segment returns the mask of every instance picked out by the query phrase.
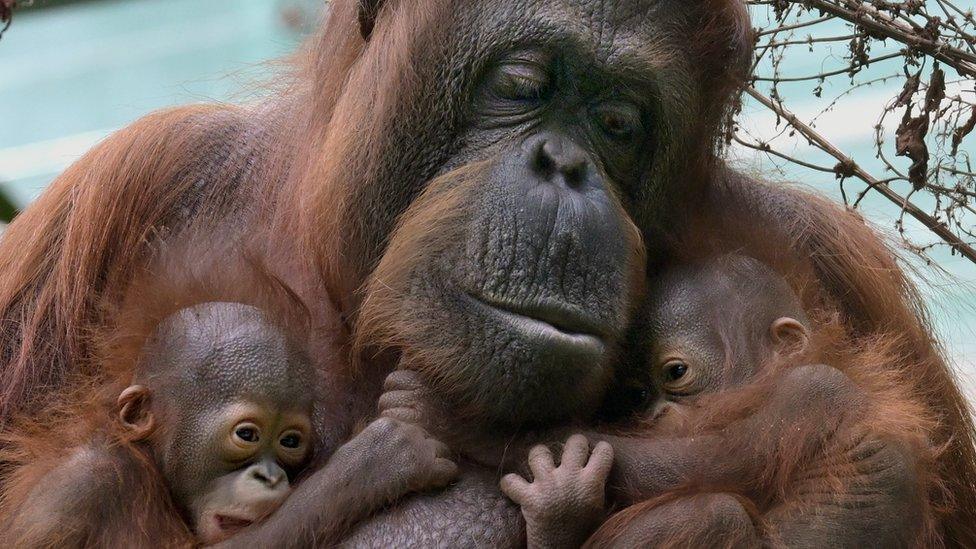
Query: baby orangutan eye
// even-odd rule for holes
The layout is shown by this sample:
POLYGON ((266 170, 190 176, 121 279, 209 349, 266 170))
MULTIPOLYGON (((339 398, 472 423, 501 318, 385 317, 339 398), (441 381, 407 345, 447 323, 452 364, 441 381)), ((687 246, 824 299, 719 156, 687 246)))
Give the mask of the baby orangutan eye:
POLYGON ((696 377, 690 365, 684 359, 670 359, 663 364, 660 369, 659 378, 663 389, 667 392, 676 395, 687 395, 690 393, 696 377))
POLYGON ((286 448, 293 449, 301 447, 302 440, 300 435, 296 433, 291 433, 282 437, 279 442, 281 446, 286 448))
POLYGON ((679 362, 673 362, 666 365, 666 380, 670 382, 675 382, 680 380, 685 377, 688 371, 688 367, 686 364, 679 362))
POLYGON ((250 444, 257 443, 260 439, 259 431, 257 427, 251 424, 244 424, 237 426, 234 432, 235 438, 242 442, 250 444))
POLYGON ((304 429, 290 428, 279 434, 277 441, 278 446, 277 453, 279 461, 283 464, 290 467, 297 467, 301 465, 308 456, 310 442, 304 429))

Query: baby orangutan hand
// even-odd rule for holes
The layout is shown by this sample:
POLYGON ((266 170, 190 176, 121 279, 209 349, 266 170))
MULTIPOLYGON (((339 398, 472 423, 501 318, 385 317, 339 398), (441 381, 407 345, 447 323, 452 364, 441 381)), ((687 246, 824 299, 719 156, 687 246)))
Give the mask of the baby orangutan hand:
POLYGON ((379 412, 381 416, 416 425, 422 428, 432 436, 449 444, 450 426, 452 422, 451 414, 441 405, 437 399, 432 397, 418 373, 407 370, 397 370, 388 375, 384 384, 384 392, 381 396, 378 403, 379 412))
POLYGON ((390 503, 410 493, 436 490, 444 487, 457 478, 459 467, 452 461, 450 452, 446 445, 432 438, 420 427, 391 418, 381 417, 371 423, 355 437, 337 450, 332 460, 343 463, 362 487, 359 493, 371 495, 362 499, 373 502, 390 503))
POLYGON ((550 450, 544 445, 535 446, 529 453, 528 464, 534 478, 531 483, 516 474, 508 474, 501 480, 500 489, 511 499, 520 505, 526 522, 528 548, 557 548, 580 547, 599 524, 605 512, 605 486, 613 461, 613 449, 607 442, 599 442, 591 452, 588 440, 581 434, 570 436, 564 447, 558 468, 550 450))

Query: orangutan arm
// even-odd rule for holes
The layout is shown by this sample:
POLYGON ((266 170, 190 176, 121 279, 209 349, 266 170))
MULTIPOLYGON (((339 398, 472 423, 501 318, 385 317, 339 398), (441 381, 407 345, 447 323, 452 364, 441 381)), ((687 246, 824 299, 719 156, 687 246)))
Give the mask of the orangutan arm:
POLYGON ((66 547, 146 547, 158 545, 175 546, 191 545, 193 537, 172 505, 164 486, 131 447, 94 442, 54 456, 18 467, 3 488, 4 507, 0 513, 0 547, 35 548, 66 547))
POLYGON ((33 486, 15 485, 5 486, 4 498, 6 502, 0 522, 0 546, 32 548, 51 547, 79 547, 83 546, 95 521, 93 514, 107 494, 100 487, 100 472, 109 472, 100 466, 98 457, 90 451, 78 450, 69 458, 51 468, 39 478, 33 486))
POLYGON ((621 437, 596 433, 585 433, 588 438, 607 442, 613 447, 616 458, 608 483, 609 489, 617 494, 615 499, 626 501, 636 501, 662 494, 686 485, 692 481, 706 480, 711 484, 723 484, 736 479, 748 466, 744 461, 724 454, 725 438, 719 435, 707 435, 684 438, 656 439, 643 439, 632 437, 621 437), (714 460, 703 459, 704 456, 722 457, 714 460))
POLYGON ((671 546, 697 546, 723 528, 728 539, 752 540, 749 546, 761 539, 774 546, 804 547, 913 546, 924 543, 929 512, 917 473, 918 448, 905 441, 872 430, 863 393, 847 376, 833 368, 821 365, 793 368, 779 380, 764 406, 756 414, 703 437, 655 440, 616 439, 611 441, 620 457, 615 474, 625 502, 636 505, 611 519, 591 540, 594 546, 626 546, 664 539, 671 546), (764 529, 756 530, 759 500, 775 502, 762 518, 764 529), (682 517, 681 526, 676 528, 675 518, 682 517))
POLYGON ((596 440, 606 440, 615 448, 616 460, 609 484, 621 490, 623 499, 631 502, 657 497, 671 490, 689 486, 741 487, 742 492, 755 489, 779 472, 773 467, 791 468, 797 463, 809 459, 832 443, 831 439, 842 425, 850 425, 864 407, 865 397, 846 375, 829 366, 815 365, 793 368, 782 375, 755 413, 726 425, 716 427, 697 436, 677 437, 655 436, 649 438, 625 437, 586 433, 596 440))
POLYGON ((588 547, 630 547, 645 546, 696 547, 710 545, 714 539, 721 539, 731 547, 920 547, 930 546, 931 510, 923 503, 925 495, 919 492, 913 453, 897 441, 868 435, 852 439, 845 446, 810 462, 789 482, 784 496, 768 496, 776 503, 761 516, 757 504, 732 485, 679 490, 637 503, 613 516, 590 539, 588 547))

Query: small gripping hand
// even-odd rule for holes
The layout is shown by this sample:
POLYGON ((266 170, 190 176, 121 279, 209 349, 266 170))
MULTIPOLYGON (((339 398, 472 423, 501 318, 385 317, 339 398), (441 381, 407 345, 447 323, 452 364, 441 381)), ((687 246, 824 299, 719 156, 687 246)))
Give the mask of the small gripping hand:
POLYGON ((430 397, 427 387, 417 372, 406 370, 398 370, 391 373, 386 379, 384 385, 384 392, 380 397, 378 405, 380 416, 418 425, 435 437, 442 439, 449 435, 448 428, 452 423, 450 416, 437 399, 430 397))
POLYGON ((545 446, 536 446, 529 452, 528 463, 534 479, 531 483, 515 473, 507 475, 501 480, 501 490, 511 499, 520 505, 526 521, 528 548, 549 548, 580 547, 598 525, 605 511, 605 486, 613 461, 613 449, 607 442, 599 442, 591 452, 588 440, 583 435, 572 435, 565 444, 560 463, 556 466, 551 451, 545 446))
POLYGON ((446 445, 432 438, 421 427, 386 417, 382 417, 374 421, 341 449, 357 471, 364 490, 371 490, 377 496, 373 499, 391 502, 410 493, 434 490, 445 487, 458 476, 458 468, 450 457, 450 452, 446 445))

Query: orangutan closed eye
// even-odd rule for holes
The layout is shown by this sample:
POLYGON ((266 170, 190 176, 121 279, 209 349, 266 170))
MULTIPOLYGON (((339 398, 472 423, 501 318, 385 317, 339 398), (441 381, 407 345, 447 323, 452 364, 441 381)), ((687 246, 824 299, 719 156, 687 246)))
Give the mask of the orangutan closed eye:
MULTIPOLYGON (((0 519, 0 539, 5 547, 89 547, 169 546, 195 543, 214 544, 241 533, 234 543, 250 544, 276 525, 262 522, 284 504, 303 507, 314 503, 321 511, 317 522, 305 522, 292 534, 302 544, 302 528, 314 528, 317 540, 333 543, 344 528, 408 492, 443 486, 456 472, 443 445, 426 437, 419 428, 387 419, 375 421, 338 450, 323 468, 304 480, 295 493, 295 481, 309 463, 315 441, 312 426, 316 383, 314 371, 302 350, 260 310, 246 304, 217 302, 197 305, 172 314, 158 326, 142 352, 131 383, 117 398, 114 417, 79 443, 16 468, 4 488, 0 519)), ((64 421, 83 431, 85 415, 64 421)), ((51 429, 48 442, 57 444, 58 433, 51 429)))

